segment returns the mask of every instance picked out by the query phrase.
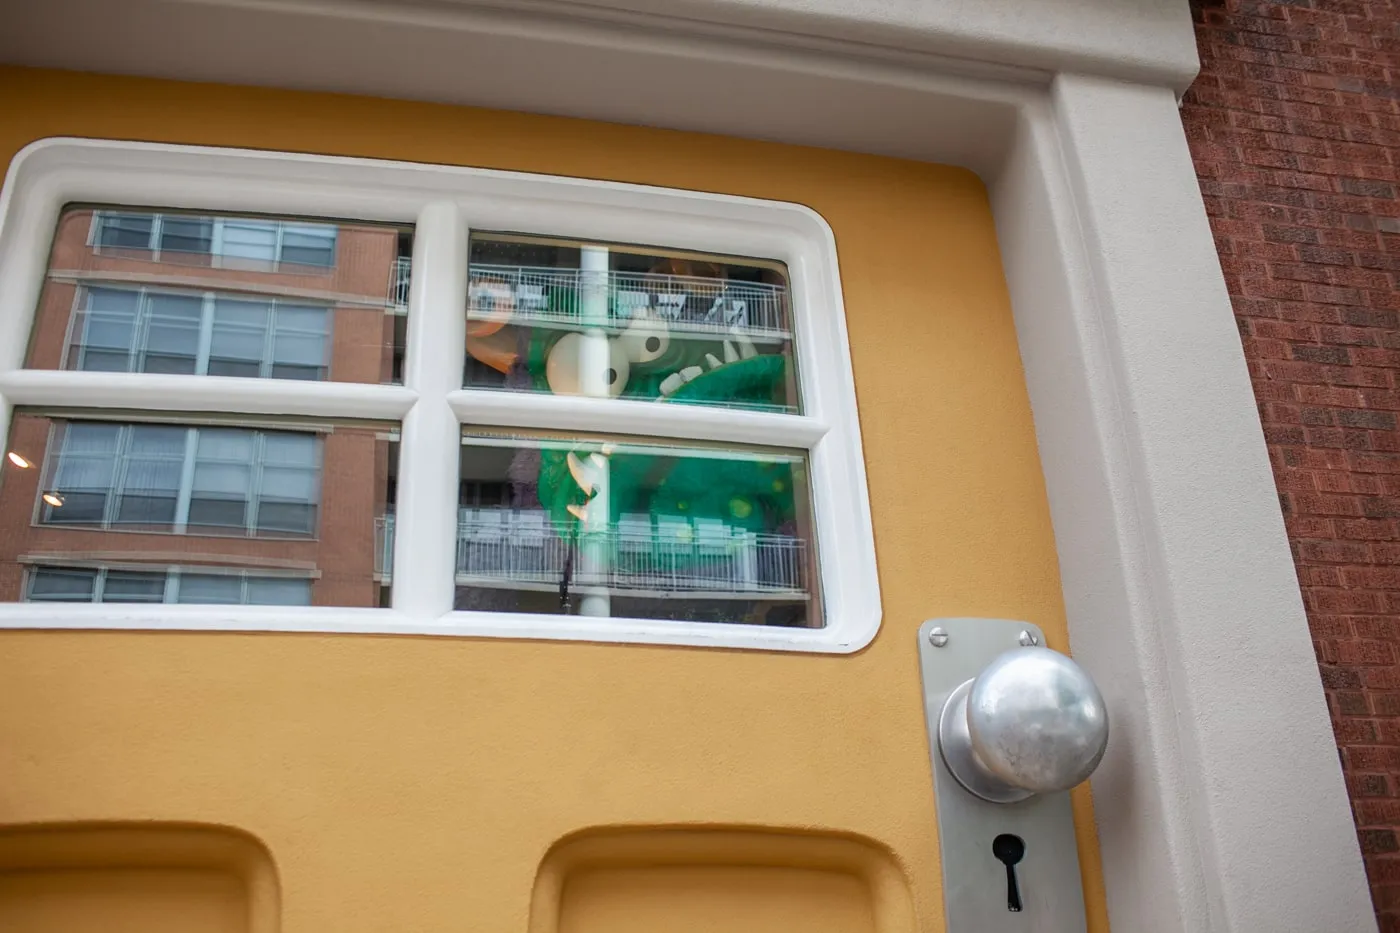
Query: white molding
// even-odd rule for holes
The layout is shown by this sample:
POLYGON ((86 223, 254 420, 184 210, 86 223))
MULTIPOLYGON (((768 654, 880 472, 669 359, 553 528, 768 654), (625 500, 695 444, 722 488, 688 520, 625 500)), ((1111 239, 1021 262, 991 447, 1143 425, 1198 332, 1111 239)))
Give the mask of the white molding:
POLYGON ((441 201, 426 205, 416 223, 413 250, 413 265, 408 302, 405 384, 423 392, 423 397, 403 421, 399 447, 400 455, 391 601, 394 609, 415 618, 437 618, 453 609, 458 538, 458 503, 460 431, 447 395, 461 385, 465 361, 468 241, 466 221, 453 201, 441 201))
POLYGON ((748 119, 742 132, 721 125, 762 109, 793 112, 777 126, 808 134, 803 143, 834 146, 853 120, 891 141, 919 134, 906 111, 877 112, 832 93, 806 96, 799 85, 782 84, 784 73, 805 69, 815 83, 840 67, 1045 83, 1056 70, 1097 74, 1185 89, 1196 71, 1195 46, 1186 4, 1153 0, 1064 0, 1027 6, 1022 0, 881 3, 835 0, 338 0, 125 0, 119 7, 99 0, 45 0, 8 21, 0 37, 0 60, 30 65, 240 84, 259 84, 475 105, 774 138, 783 132, 748 119))
POLYGON ((1092 782, 1111 922, 1136 933, 1315 933, 1319 930, 1375 930, 1372 906, 1246 368, 1174 98, 1169 91, 1061 75, 1050 98, 1026 110, 1022 131, 991 191, 1052 513, 1072 647, 1102 688, 1115 723, 1107 754, 1092 782))
MULTIPOLYGON (((296 415, 327 418, 400 419, 413 407, 419 395, 411 389, 401 386, 227 377, 16 369, 0 373, 0 392, 12 405, 296 415)), ((0 443, 8 428, 0 428, 0 443)))
POLYGON ((583 397, 509 393, 499 390, 460 390, 449 393, 448 402, 463 425, 497 426, 628 434, 807 449, 818 442, 831 428, 826 422, 810 417, 756 411, 730 410, 721 407, 629 399, 599 399, 583 397))
MULTIPOLYGON (((879 584, 834 236, 822 217, 803 205, 617 183, 408 163, 126 142, 53 139, 32 143, 13 160, 0 201, 0 279, 18 284, 0 295, 0 332, 14 336, 14 348, 0 348, 0 396, 13 404, 306 414, 404 418, 393 597, 394 610, 423 622, 452 610, 459 418, 589 431, 660 435, 808 448, 825 627, 795 634, 737 625, 718 641, 710 623, 552 618, 549 637, 588 638, 627 640, 628 633, 656 643, 838 652, 859 651, 877 634, 880 618, 879 584), (404 387, 192 376, 22 371, 23 337, 33 306, 44 272, 36 231, 52 229, 12 218, 53 218, 69 200, 417 222, 404 387), (678 249, 759 256, 786 263, 793 309, 797 368, 805 416, 656 403, 554 398, 460 390, 465 345, 466 223, 481 229, 515 229, 602 241, 654 243, 678 249)), ((456 634, 547 637, 524 618, 467 613, 457 617, 456 634)))

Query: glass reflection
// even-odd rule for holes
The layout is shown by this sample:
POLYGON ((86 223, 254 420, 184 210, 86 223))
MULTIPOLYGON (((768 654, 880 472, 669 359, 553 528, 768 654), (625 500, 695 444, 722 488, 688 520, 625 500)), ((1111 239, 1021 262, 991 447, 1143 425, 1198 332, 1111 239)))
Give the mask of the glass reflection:
POLYGON ((57 228, 27 363, 30 368, 378 383, 401 381, 412 231, 394 226, 223 215, 197 215, 167 211, 73 207, 64 211, 57 228))
POLYGON ((814 627, 820 626, 805 456, 797 451, 670 445, 618 438, 500 435, 471 430, 464 434, 460 471, 456 606, 465 609, 814 627))
POLYGON ((374 607, 388 604, 390 552, 381 550, 386 515, 392 515, 397 473, 397 426, 357 422, 301 424, 277 418, 258 423, 216 417, 133 415, 93 412, 50 414, 20 411, 12 421, 7 459, 0 461, 0 600, 350 606, 374 607))

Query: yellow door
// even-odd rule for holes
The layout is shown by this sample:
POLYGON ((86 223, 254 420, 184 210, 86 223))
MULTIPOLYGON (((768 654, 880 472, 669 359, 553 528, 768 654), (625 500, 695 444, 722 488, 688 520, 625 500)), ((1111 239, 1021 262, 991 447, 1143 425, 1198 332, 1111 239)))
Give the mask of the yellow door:
MULTIPOLYGON (((868 646, 850 654, 498 637, 191 631, 175 617, 124 631, 95 631, 54 607, 44 622, 0 634, 0 929, 25 933, 391 931, 911 933, 944 929, 940 860, 916 635, 924 620, 948 616, 1031 620, 1063 651, 1067 647, 1054 544, 992 217, 983 184, 969 171, 851 154, 550 118, 384 101, 6 69, 0 72, 0 159, 50 135, 145 140, 468 166, 618 181, 800 204, 815 210, 834 232, 878 566, 881 627, 868 646)), ((197 579, 211 600, 295 602, 373 610, 386 598, 387 513, 397 420, 334 419, 313 445, 273 412, 182 421, 125 412, 120 423, 54 404, 15 408, 9 438, 39 450, 29 471, 9 461, 0 484, 0 599, 193 590, 197 579), (157 497, 95 503, 53 486, 46 448, 59 436, 103 447, 120 469, 192 474, 170 480, 172 520, 157 497), (367 465, 313 519, 303 507, 305 471, 345 456, 367 465), (228 491, 244 454, 270 493, 228 520, 228 491), (135 539, 167 570, 159 582, 131 563, 135 539), (279 541, 275 568, 254 545, 265 537, 279 541), (243 537, 185 532, 232 523, 243 537), (295 538, 314 519, 322 530, 314 545, 295 538)), ((65 369, 74 313, 161 322, 186 313, 196 336, 225 320, 203 269, 183 271, 177 287, 148 280, 153 256, 120 255, 112 264, 50 266, 45 289, 64 289, 48 369, 65 369), (159 306, 111 296, 132 288, 202 296, 159 306)), ((245 279, 218 288, 257 293, 262 261, 315 268, 326 241, 300 210, 288 220, 113 227, 115 249, 216 251, 245 279)), ((363 307, 350 284, 328 297, 311 274, 282 290, 260 333, 266 347, 316 334, 314 306, 363 307)), ((292 349, 254 360, 203 348, 180 373, 316 380, 292 349)), ((1090 930, 1107 931, 1087 787, 1073 798, 1090 930)), ((364 249, 383 249, 385 278, 365 287, 392 305, 400 231, 371 225, 364 249)), ((476 334, 485 379, 515 347, 490 346, 489 314, 476 334)), ((468 432, 463 463, 488 464, 498 430, 468 432)), ((103 209, 87 204, 81 248, 102 253, 103 209)), ((381 302, 362 340, 392 347, 395 324, 381 302)), ((588 588, 562 595, 556 579, 521 599, 580 606, 588 588)), ((393 382, 393 360, 381 371, 321 373, 326 382, 393 382)), ((472 528, 472 541, 521 540, 526 531, 472 528)), ((531 440, 568 471, 567 449, 531 440)), ((577 546, 568 566, 583 575, 590 552, 577 546)), ((475 489, 470 521, 483 523, 480 476, 475 489)), ((33 235, 49 243, 60 219, 33 235)))

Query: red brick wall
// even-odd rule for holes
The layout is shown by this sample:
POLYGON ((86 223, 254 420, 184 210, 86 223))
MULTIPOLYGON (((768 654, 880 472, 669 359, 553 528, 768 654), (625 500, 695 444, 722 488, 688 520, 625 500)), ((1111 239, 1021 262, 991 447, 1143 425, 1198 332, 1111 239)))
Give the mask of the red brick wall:
POLYGON ((1182 113, 1253 381, 1377 908, 1382 931, 1400 931, 1400 545, 1400 165, 1400 0, 1297 0, 1281 3, 1246 0, 1196 0, 1192 4, 1202 64, 1201 75, 1184 100, 1182 113))

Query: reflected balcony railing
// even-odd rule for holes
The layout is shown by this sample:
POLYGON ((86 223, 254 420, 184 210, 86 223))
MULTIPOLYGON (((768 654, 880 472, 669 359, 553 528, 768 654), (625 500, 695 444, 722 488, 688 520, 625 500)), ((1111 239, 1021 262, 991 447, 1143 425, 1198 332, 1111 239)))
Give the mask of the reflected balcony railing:
MULTIPOLYGON (((774 284, 666 274, 619 272, 608 272, 606 285, 609 326, 624 327, 633 319, 645 315, 664 321, 673 333, 720 336, 737 332, 754 339, 787 339, 790 335, 785 286, 774 284)), ((580 326, 586 273, 579 269, 475 264, 469 268, 468 320, 503 320, 534 326, 573 328, 580 326)))
MULTIPOLYGON (((605 531, 576 534, 551 522, 543 511, 466 509, 459 510, 456 562, 457 583, 501 589, 559 588, 567 571, 571 587, 597 587, 653 595, 760 598, 806 598, 808 558, 805 540, 782 535, 758 534, 724 526, 684 525, 643 528, 622 523, 605 531)), ((376 573, 387 582, 391 576, 395 516, 387 515, 376 520, 376 573)))
POLYGON ((411 258, 407 256, 401 256, 396 259, 390 276, 387 299, 389 304, 396 309, 406 309, 408 301, 411 278, 411 258))

